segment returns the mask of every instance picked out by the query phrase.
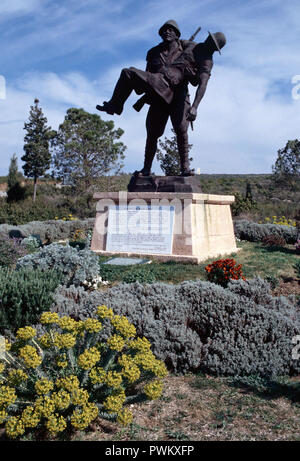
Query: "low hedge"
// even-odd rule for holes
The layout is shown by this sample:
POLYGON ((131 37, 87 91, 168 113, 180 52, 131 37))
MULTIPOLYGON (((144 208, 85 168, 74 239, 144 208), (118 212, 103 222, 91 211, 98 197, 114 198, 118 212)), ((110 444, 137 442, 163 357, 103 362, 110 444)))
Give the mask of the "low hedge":
POLYGON ((84 220, 78 220, 80 219, 69 221, 60 220, 38 221, 33 221, 22 225, 16 226, 5 224, 0 224, 0 239, 9 236, 9 237, 22 238, 28 237, 31 235, 39 235, 43 243, 49 244, 59 240, 64 240, 69 238, 73 232, 79 229, 86 231, 93 229, 95 218, 89 218, 84 220))
POLYGON ((289 244, 296 243, 299 236, 299 231, 296 227, 290 226, 270 224, 259 224, 251 221, 243 220, 234 220, 234 226, 235 236, 241 240, 245 240, 253 242, 262 242, 265 237, 272 235, 279 237, 285 240, 289 244))

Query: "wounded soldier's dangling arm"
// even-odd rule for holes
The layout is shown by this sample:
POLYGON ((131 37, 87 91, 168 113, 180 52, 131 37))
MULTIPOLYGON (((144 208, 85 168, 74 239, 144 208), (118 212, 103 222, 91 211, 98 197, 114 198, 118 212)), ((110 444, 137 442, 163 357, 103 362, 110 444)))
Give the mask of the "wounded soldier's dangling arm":
POLYGON ((197 75, 196 79, 190 80, 190 84, 191 82, 195 87, 197 83, 198 85, 194 101, 192 105, 189 109, 187 113, 187 118, 189 121, 193 121, 196 119, 198 106, 204 95, 206 90, 208 81, 210 77, 210 72, 212 65, 211 65, 210 69, 204 69, 197 73, 197 75))

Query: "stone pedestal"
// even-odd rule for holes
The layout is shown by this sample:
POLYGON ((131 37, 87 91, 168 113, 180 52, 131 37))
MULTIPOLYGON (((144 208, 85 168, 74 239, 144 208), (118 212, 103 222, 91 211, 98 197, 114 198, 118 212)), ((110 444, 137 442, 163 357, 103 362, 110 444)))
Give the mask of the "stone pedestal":
POLYGON ((141 176, 137 170, 133 175, 128 185, 128 192, 158 192, 191 193, 202 193, 199 180, 194 176, 158 176, 154 175, 146 176, 141 176))
MULTIPOLYGON (((234 201, 234 196, 224 196, 198 193, 144 192, 106 192, 102 193, 95 193, 93 198, 97 200, 97 212, 91 246, 92 250, 98 253, 109 255, 118 254, 123 254, 127 256, 139 256, 146 255, 162 261, 172 260, 198 263, 209 258, 220 258, 237 251, 230 206, 234 201), (115 216, 119 209, 124 209, 125 206, 146 207, 153 210, 164 209, 172 209, 171 251, 167 254, 149 252, 150 245, 146 253, 128 251, 125 243, 121 251, 115 252, 107 251, 107 231, 109 212, 115 216)), ((146 233, 142 238, 147 242, 151 242, 152 237, 146 233)), ((123 241, 126 242, 126 237, 122 236, 123 241)))

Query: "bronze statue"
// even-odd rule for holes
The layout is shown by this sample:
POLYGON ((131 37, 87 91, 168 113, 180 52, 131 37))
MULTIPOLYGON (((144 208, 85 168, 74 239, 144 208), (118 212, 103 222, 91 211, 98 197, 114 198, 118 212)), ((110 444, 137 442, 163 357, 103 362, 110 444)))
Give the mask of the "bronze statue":
POLYGON ((190 176, 194 174, 189 165, 188 148, 188 125, 196 119, 198 106, 205 93, 213 64, 212 56, 215 51, 220 51, 227 41, 222 33, 209 34, 205 42, 196 44, 193 40, 179 40, 181 33, 177 24, 174 20, 168 20, 158 31, 163 41, 158 45, 148 51, 147 56, 147 64, 145 72, 133 67, 123 69, 114 90, 112 97, 109 102, 104 102, 102 106, 97 104, 96 108, 111 115, 116 114, 120 115, 123 110, 123 106, 133 90, 139 95, 145 94, 133 107, 138 111, 146 101, 150 105, 146 121, 147 137, 145 151, 144 166, 140 173, 143 176, 149 176, 151 172, 151 167, 157 148, 158 138, 163 135, 169 116, 177 137, 178 150, 180 157, 181 176, 190 176), (190 104, 188 89, 189 82, 194 86, 198 86, 193 104, 190 104))

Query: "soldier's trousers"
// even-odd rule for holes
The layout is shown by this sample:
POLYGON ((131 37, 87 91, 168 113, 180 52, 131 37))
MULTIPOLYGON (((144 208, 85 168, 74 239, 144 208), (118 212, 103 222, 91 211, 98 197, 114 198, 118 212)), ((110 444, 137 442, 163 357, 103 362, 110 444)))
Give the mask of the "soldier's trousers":
POLYGON ((172 103, 168 104, 161 100, 160 102, 155 101, 149 108, 146 121, 147 135, 145 154, 144 170, 148 171, 151 170, 152 163, 156 152, 158 139, 163 135, 169 116, 177 138, 178 151, 180 156, 181 171, 183 172, 189 170, 188 127, 187 112, 190 106, 189 97, 185 88, 179 89, 176 89, 172 103))

